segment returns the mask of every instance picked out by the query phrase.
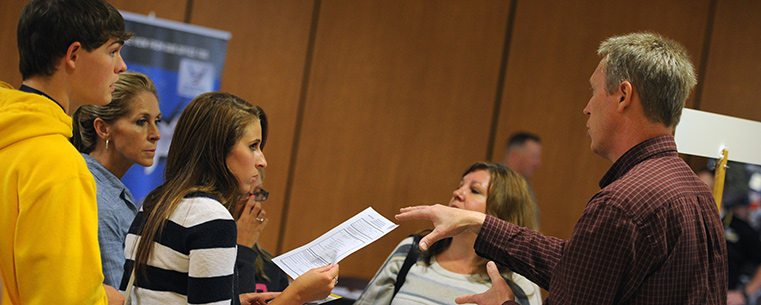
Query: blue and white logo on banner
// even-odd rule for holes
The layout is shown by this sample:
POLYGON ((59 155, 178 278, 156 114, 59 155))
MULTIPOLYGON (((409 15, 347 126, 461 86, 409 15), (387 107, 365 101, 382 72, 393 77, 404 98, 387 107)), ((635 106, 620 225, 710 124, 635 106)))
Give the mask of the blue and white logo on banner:
POLYGON ((193 98, 203 93, 219 90, 220 83, 227 47, 227 43, 231 36, 228 32, 121 11, 127 31, 135 33, 134 37, 126 42, 121 52, 129 71, 140 72, 150 77, 156 85, 162 118, 159 128, 161 138, 158 143, 153 165, 149 167, 133 166, 122 179, 137 201, 141 202, 148 193, 163 182, 164 165, 176 123, 182 110, 193 98))

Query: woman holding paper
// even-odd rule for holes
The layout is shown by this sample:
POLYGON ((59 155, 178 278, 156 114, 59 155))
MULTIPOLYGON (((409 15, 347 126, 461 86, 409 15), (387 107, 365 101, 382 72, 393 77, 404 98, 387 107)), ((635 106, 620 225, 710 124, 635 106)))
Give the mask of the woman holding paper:
MULTIPOLYGON (((452 304, 458 296, 481 293, 493 286, 487 272, 487 260, 478 256, 473 248, 477 235, 469 232, 464 232, 453 237, 436 242, 425 252, 418 254, 419 249, 414 237, 405 238, 391 254, 360 296, 355 304, 452 304)), ((469 167, 462 176, 460 184, 453 193, 449 206, 482 212, 532 229, 536 227, 534 205, 525 180, 518 174, 504 166, 489 162, 477 162, 469 167)), ((541 304, 541 293, 539 287, 522 276, 502 267, 498 267, 500 273, 511 289, 517 302, 524 305, 532 305, 541 304)), ((431 230, 426 230, 421 235, 427 234, 431 230)))
POLYGON ((238 299, 244 304, 262 304, 276 296, 269 304, 300 304, 325 298, 337 283, 338 265, 330 265, 313 269, 298 278, 283 293, 243 294, 239 295, 235 269, 236 243, 236 224, 231 214, 236 204, 245 196, 251 196, 251 190, 259 178, 259 170, 267 165, 262 149, 267 139, 267 119, 262 109, 228 93, 214 92, 200 95, 190 102, 178 120, 166 161, 165 182, 147 195, 141 209, 130 227, 125 246, 126 263, 120 289, 125 292, 130 284, 130 278, 134 276, 134 288, 130 296, 134 302, 149 304, 180 304, 237 303, 238 299))

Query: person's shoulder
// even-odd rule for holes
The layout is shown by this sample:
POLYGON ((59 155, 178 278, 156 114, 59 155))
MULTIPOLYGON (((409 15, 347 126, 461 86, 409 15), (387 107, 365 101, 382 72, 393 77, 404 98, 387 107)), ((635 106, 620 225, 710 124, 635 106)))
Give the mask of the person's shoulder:
POLYGON ((391 254, 392 257, 406 257, 409 252, 411 251, 413 246, 417 246, 418 245, 414 245, 414 236, 408 236, 401 240, 399 244, 394 249, 391 254))
POLYGON ((31 138, 25 143, 26 149, 23 149, 24 153, 21 157, 30 160, 30 165, 39 170, 59 177, 72 176, 84 176, 93 178, 81 154, 75 149, 67 139, 58 135, 51 135, 31 138), (40 149, 40 147, 45 147, 45 149, 40 149))
POLYGON ((683 159, 679 158, 678 155, 665 154, 660 156, 654 156, 640 162, 631 169, 627 176, 644 177, 655 179, 667 180, 672 179, 674 175, 682 176, 693 172, 683 159))
POLYGON ((15 173, 18 183, 25 186, 24 189, 27 194, 48 194, 53 191, 74 194, 85 192, 88 197, 92 195, 93 208, 95 204, 96 186, 94 178, 88 169, 82 157, 66 139, 60 136, 48 136, 34 137, 5 148, 0 153, 0 159, 6 161, 8 166, 5 170, 15 173))
POLYGON ((107 202, 122 202, 122 192, 128 192, 123 182, 107 169, 98 161, 90 155, 82 153, 81 155, 85 161, 88 169, 94 177, 98 188, 97 190, 99 198, 99 202, 101 202, 101 196, 107 202))
POLYGON ((400 241, 396 247, 396 248, 400 248, 408 246, 413 244, 415 236, 413 235, 411 235, 404 238, 400 241))
POLYGON ((89 174, 89 170, 83 157, 71 144, 67 139, 59 135, 53 135, 49 136, 45 136, 30 140, 36 145, 40 143, 47 143, 44 149, 34 149, 28 150, 32 157, 49 162, 49 166, 69 168, 73 165, 79 168, 86 169, 89 174))
POLYGON ((657 231, 658 226, 681 226, 687 223, 676 223, 668 219, 679 219, 688 220, 677 216, 689 210, 699 209, 711 214, 712 196, 710 190, 697 177, 686 164, 677 157, 664 157, 646 160, 633 168, 621 178, 607 186, 595 195, 588 206, 584 213, 609 213, 628 220, 633 224, 641 228, 647 227, 657 231))
POLYGON ((649 158, 638 163, 623 175, 599 192, 616 203, 623 204, 629 204, 641 202, 643 198, 650 198, 654 200, 665 200, 683 195, 690 194, 704 193, 708 191, 684 161, 677 156, 663 156, 649 158))
POLYGON ((0 132, 4 133, 0 141, 0 147, 8 147, 15 146, 19 149, 29 150, 34 149, 47 152, 48 145, 34 146, 27 144, 31 140, 43 138, 43 142, 50 141, 51 137, 57 137, 69 146, 74 147, 67 141, 72 135, 72 119, 63 111, 61 107, 49 99, 41 95, 14 90, 0 89, 0 132))
POLYGON ((175 211, 170 218, 170 220, 188 227, 214 220, 225 220, 234 221, 229 211, 218 201, 212 198, 200 196, 202 197, 195 197, 183 198, 175 211))

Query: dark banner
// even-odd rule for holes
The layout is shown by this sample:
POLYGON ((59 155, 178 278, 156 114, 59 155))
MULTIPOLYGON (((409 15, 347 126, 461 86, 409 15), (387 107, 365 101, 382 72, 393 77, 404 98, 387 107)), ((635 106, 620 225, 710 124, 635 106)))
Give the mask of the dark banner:
POLYGON ((229 32, 206 28, 122 11, 127 31, 135 33, 134 37, 126 42, 121 54, 128 66, 128 71, 138 72, 148 75, 156 85, 159 96, 159 104, 162 115, 162 122, 158 125, 161 136, 154 159, 154 164, 150 167, 133 166, 122 179, 137 201, 141 202, 146 195, 163 181, 164 166, 175 125, 182 110, 197 95, 219 89, 227 48, 227 43, 231 36, 229 32))

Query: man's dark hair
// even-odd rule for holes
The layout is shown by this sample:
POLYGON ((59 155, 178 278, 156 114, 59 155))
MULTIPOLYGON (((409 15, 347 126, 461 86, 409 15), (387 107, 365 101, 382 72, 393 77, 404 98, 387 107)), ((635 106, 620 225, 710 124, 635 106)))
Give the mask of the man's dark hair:
POLYGON ((19 68, 24 80, 37 75, 51 76, 55 72, 57 61, 65 55, 70 45, 75 42, 80 42, 85 50, 89 52, 100 47, 111 38, 116 38, 120 40, 128 40, 133 34, 125 31, 124 21, 120 13, 108 2, 101 0, 31 0, 24 6, 19 19, 17 31, 17 40, 20 58, 19 68))
POLYGON ((509 139, 506 146, 508 150, 515 147, 522 146, 528 141, 534 141, 538 143, 542 143, 540 139, 537 135, 531 133, 525 132, 519 132, 512 135, 509 139))

